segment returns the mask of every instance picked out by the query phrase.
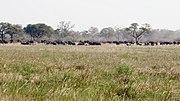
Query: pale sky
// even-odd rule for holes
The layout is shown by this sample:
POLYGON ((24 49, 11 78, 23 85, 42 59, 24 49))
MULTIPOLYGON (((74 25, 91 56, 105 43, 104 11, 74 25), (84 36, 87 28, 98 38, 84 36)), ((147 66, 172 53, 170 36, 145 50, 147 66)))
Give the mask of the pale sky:
POLYGON ((92 26, 101 29, 105 27, 128 27, 132 23, 136 22, 141 24, 145 23, 149 23, 153 28, 169 29, 174 30, 180 29, 180 0, 0 0, 1 4, 0 9, 1 9, 0 18, 0 22, 9 22, 15 24, 22 24, 24 27, 26 24, 37 23, 45 23, 53 27, 53 28, 57 28, 58 22, 63 21, 71 21, 75 26, 74 30, 80 30, 80 31, 89 29, 92 26))

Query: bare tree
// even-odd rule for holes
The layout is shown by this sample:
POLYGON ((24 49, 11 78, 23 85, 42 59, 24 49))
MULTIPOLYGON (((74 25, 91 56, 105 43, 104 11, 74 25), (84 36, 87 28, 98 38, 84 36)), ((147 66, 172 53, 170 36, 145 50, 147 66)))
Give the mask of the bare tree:
POLYGON ((70 30, 73 28, 74 28, 75 25, 73 24, 72 26, 70 21, 66 22, 67 21, 62 21, 60 22, 59 23, 58 27, 57 31, 58 31, 60 36, 62 39, 66 37, 70 34, 70 30))
POLYGON ((143 24, 143 26, 139 27, 138 23, 132 23, 130 27, 126 28, 126 32, 131 36, 134 38, 136 44, 139 44, 139 40, 141 39, 144 34, 149 34, 151 30, 151 28, 149 24, 143 24))

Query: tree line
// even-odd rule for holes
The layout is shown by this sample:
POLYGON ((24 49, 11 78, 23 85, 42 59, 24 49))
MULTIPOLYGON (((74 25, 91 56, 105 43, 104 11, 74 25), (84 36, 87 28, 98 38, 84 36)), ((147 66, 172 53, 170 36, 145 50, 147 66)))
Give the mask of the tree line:
POLYGON ((140 25, 137 23, 133 23, 129 26, 125 28, 117 27, 110 27, 104 28, 101 30, 95 27, 91 27, 87 30, 81 31, 76 31, 72 29, 76 26, 69 21, 61 21, 56 29, 54 29, 50 26, 47 25, 43 23, 31 24, 29 24, 25 27, 20 26, 22 25, 16 24, 11 24, 7 22, 1 22, 0 25, 0 33, 1 43, 5 43, 10 42, 8 43, 20 42, 28 40, 36 41, 45 40, 51 40, 72 41, 78 41, 82 40, 82 41, 86 40, 93 41, 131 41, 137 44, 140 42, 147 41, 179 41, 180 37, 180 31, 174 31, 163 29, 152 29, 150 25, 151 24, 144 24, 140 25))

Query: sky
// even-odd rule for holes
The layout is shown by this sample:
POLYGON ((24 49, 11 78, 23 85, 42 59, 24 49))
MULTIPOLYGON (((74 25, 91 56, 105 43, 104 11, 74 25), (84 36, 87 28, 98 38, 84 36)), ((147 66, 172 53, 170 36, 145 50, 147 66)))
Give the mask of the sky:
POLYGON ((0 0, 1 4, 0 9, 1 9, 0 18, 0 22, 8 22, 14 24, 20 24, 26 26, 27 24, 44 23, 51 26, 56 29, 59 22, 62 21, 71 21, 72 24, 76 24, 74 30, 78 30, 81 31, 89 29, 91 27, 96 27, 100 29, 107 27, 122 27, 120 28, 128 27, 132 23, 136 22, 140 24, 146 23, 150 24, 152 28, 157 29, 165 29, 176 30, 180 29, 180 0, 0 0))

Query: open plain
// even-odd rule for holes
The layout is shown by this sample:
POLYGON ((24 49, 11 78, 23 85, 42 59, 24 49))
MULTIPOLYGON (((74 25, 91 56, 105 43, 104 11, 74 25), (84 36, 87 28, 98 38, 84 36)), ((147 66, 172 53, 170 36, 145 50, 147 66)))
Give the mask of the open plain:
POLYGON ((34 45, 30 46, 12 45, 0 45, 0 101, 26 101, 36 100, 67 101, 71 100, 76 101, 139 101, 180 101, 180 46, 146 46, 148 47, 140 46, 110 46, 106 45, 102 46, 68 46, 34 45))

